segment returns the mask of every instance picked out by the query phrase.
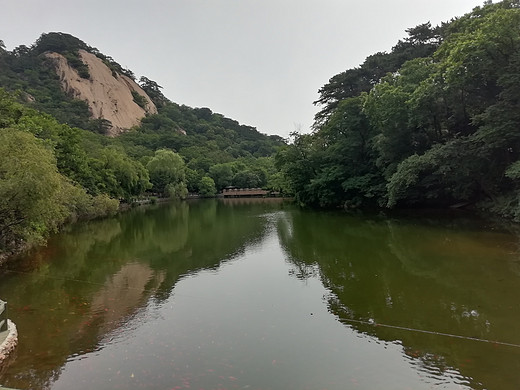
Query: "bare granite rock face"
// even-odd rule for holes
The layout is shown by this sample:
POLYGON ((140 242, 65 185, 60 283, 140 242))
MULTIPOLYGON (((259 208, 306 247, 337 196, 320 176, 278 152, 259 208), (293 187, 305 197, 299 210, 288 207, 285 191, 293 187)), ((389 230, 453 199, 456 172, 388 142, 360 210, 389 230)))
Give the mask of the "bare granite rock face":
POLYGON ((108 135, 115 136, 139 124, 144 115, 157 113, 157 108, 150 98, 138 84, 131 78, 125 75, 115 73, 97 56, 84 50, 79 50, 79 55, 83 63, 89 67, 90 79, 81 78, 75 69, 71 67, 63 55, 53 52, 46 53, 47 58, 52 60, 64 91, 74 98, 85 101, 89 106, 91 114, 94 119, 105 119, 110 121, 112 125, 108 135), (144 98, 146 102, 143 108, 135 102, 132 92, 138 94, 144 98))

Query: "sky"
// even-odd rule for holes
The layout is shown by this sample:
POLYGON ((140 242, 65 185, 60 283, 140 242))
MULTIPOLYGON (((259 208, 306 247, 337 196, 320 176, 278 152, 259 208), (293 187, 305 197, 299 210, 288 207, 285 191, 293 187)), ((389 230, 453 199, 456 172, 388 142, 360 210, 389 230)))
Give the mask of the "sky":
POLYGON ((0 36, 9 51, 19 45, 31 45, 44 32, 64 32, 72 34, 134 72, 137 77, 145 76, 161 85, 165 96, 176 103, 196 107, 206 107, 267 134, 276 134, 286 138, 291 131, 309 132, 318 108, 312 104, 319 96, 318 91, 333 76, 347 69, 360 65, 366 57, 377 52, 390 51, 399 39, 406 37, 406 29, 430 21, 433 26, 469 12, 475 7, 484 4, 482 0, 208 0, 1 0, 0 36))

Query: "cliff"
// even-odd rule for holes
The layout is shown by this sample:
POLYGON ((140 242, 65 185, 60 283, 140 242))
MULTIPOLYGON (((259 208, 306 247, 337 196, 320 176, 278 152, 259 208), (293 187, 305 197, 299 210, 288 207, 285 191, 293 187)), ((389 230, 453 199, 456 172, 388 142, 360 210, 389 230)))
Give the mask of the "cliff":
POLYGON ((69 64, 64 56, 55 52, 46 52, 46 57, 52 60, 64 91, 72 97, 87 102, 93 119, 104 119, 111 122, 111 127, 108 131, 108 135, 115 136, 139 124, 141 119, 147 114, 157 114, 157 108, 150 98, 134 80, 127 76, 114 72, 98 57, 84 50, 79 50, 79 55, 82 62, 88 66, 90 78, 86 79, 79 76, 78 72, 69 64), (143 108, 135 102, 132 92, 139 94, 145 99, 146 103, 143 108))

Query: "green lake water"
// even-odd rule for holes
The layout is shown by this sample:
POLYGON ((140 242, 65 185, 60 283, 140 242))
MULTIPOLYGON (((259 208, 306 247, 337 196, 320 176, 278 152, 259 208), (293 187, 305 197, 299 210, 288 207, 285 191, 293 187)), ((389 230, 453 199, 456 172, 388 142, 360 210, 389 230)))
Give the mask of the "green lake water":
POLYGON ((48 245, 3 268, 0 274, 0 297, 8 302, 9 315, 19 330, 19 346, 9 365, 0 371, 0 385, 21 389, 175 389, 326 390, 520 389, 520 240, 518 235, 481 220, 455 216, 402 218, 305 211, 279 200, 212 200, 159 205, 135 209, 110 219, 77 224, 51 239, 48 245))

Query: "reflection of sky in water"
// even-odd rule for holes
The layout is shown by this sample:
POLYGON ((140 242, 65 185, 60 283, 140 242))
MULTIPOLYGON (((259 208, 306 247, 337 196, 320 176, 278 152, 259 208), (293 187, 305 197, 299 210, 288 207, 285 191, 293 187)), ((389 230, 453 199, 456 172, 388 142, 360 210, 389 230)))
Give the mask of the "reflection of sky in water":
POLYGON ((51 388, 56 389, 78 388, 80 384, 91 388, 208 389, 396 389, 465 388, 457 371, 450 369, 443 372, 436 372, 423 362, 406 353, 398 342, 384 342, 344 325, 329 313, 326 299, 331 293, 323 287, 318 277, 297 278, 281 251, 276 233, 272 230, 262 243, 249 247, 244 254, 215 270, 201 271, 187 276, 178 282, 168 299, 159 303, 153 301, 123 329, 116 330, 102 349, 72 359, 65 365, 59 378, 51 388))

